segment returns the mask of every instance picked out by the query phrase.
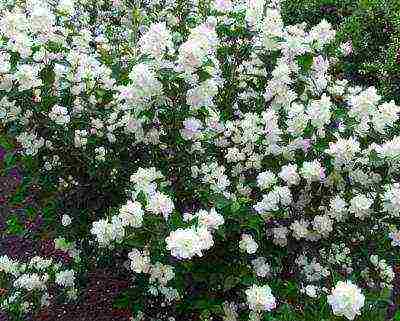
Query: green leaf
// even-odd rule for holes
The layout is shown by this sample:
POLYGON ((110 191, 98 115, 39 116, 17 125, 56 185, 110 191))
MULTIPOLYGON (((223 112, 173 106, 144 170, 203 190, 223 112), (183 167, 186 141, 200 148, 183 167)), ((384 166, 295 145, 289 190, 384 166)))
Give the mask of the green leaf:
POLYGON ((1 134, 0 137, 0 146, 6 149, 6 150, 10 150, 14 147, 13 146, 9 140, 5 135, 1 134))
POLYGON ((234 213, 235 213, 239 211, 241 207, 240 203, 238 201, 234 201, 231 205, 230 208, 233 214, 234 213))
POLYGON ((7 230, 9 234, 14 235, 19 235, 23 233, 24 229, 24 227, 17 216, 13 215, 8 219, 6 223, 7 225, 7 230))
POLYGON ((16 162, 16 160, 15 156, 11 153, 7 153, 4 159, 5 168, 9 169, 10 168, 14 166, 16 162))
POLYGON ((231 275, 227 277, 224 282, 224 291, 227 291, 233 288, 238 284, 240 283, 240 278, 236 276, 232 275, 231 275))
POLYGON ((298 57, 297 60, 299 64, 302 68, 302 70, 306 72, 309 71, 313 63, 313 57, 314 56, 306 54, 308 55, 303 55, 298 57))
POLYGON ((34 218, 36 213, 36 209, 33 207, 30 206, 26 208, 26 212, 28 216, 28 217, 33 218, 34 218))

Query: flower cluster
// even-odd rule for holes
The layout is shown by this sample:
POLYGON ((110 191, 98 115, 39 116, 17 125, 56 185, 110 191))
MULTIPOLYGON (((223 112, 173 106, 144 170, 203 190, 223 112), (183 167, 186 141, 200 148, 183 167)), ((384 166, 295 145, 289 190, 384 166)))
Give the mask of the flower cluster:
POLYGON ((70 299, 76 298, 77 292, 75 285, 76 272, 73 270, 64 270, 61 264, 52 260, 36 256, 31 259, 27 262, 22 262, 11 259, 7 256, 0 256, 0 272, 4 275, 5 279, 8 284, 8 290, 1 303, 1 309, 6 310, 13 311, 17 305, 23 314, 32 311, 36 308, 36 303, 43 307, 50 305, 51 296, 48 288, 56 286, 62 288, 70 299))
POLYGON ((201 256, 203 255, 203 251, 210 249, 214 244, 213 238, 211 232, 224 223, 223 217, 214 210, 216 209, 211 209, 209 212, 202 210, 192 215, 188 215, 185 217, 189 220, 197 219, 197 225, 184 229, 181 228, 171 232, 169 236, 166 239, 167 249, 170 250, 172 255, 178 258, 183 259, 191 258, 196 255, 201 256))
POLYGON ((261 286, 253 285, 252 287, 246 290, 247 301, 250 309, 256 311, 264 310, 265 311, 269 311, 273 310, 276 306, 276 300, 272 293, 271 288, 267 285, 261 286))
POLYGON ((350 281, 342 282, 341 280, 332 291, 332 294, 328 296, 328 303, 330 304, 335 315, 344 316, 349 320, 353 320, 356 316, 361 314, 360 310, 364 305, 365 298, 360 289, 350 281))
POLYGON ((179 295, 178 291, 174 288, 167 286, 167 283, 173 279, 175 275, 173 267, 168 265, 165 265, 159 262, 154 263, 156 264, 151 264, 150 260, 149 253, 145 251, 142 252, 134 248, 128 255, 130 262, 130 269, 137 273, 145 273, 149 275, 149 280, 150 284, 149 288, 149 292, 155 295, 161 294, 165 297, 168 302, 179 299, 179 295))

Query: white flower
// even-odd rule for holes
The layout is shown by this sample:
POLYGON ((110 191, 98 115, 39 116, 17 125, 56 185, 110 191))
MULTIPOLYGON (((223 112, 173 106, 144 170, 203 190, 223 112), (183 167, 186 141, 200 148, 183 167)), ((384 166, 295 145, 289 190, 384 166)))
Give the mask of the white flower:
POLYGON ((333 231, 332 221, 327 214, 323 216, 321 215, 317 215, 316 217, 315 215, 313 222, 313 226, 314 230, 325 237, 326 237, 330 234, 329 233, 333 231))
POLYGON ((213 5, 215 9, 221 12, 227 12, 231 11, 232 7, 232 1, 230 0, 214 0, 213 5))
POLYGON ((385 186, 385 190, 386 190, 382 196, 384 211, 388 212, 389 213, 394 217, 398 217, 400 214, 400 183, 396 183, 392 185, 385 186))
POLYGON ((344 316, 349 320, 353 320, 356 316, 361 314, 360 310, 364 305, 365 298, 360 289, 350 281, 342 282, 344 281, 339 281, 336 286, 332 291, 332 294, 327 297, 328 301, 332 308, 334 314, 338 316, 344 316))
POLYGON ((72 287, 74 286, 75 276, 75 271, 71 270, 66 270, 64 271, 58 272, 55 277, 55 283, 61 286, 66 287, 72 287))
POLYGON ((206 226, 201 226, 201 225, 195 229, 199 238, 201 251, 202 250, 206 250, 211 248, 214 244, 214 243, 211 232, 206 226))
POLYGON ((252 264, 254 269, 257 276, 261 277, 265 277, 269 275, 270 271, 270 267, 265 258, 263 257, 259 257, 256 259, 252 260, 252 264))
POLYGON ((142 226, 143 220, 143 215, 144 213, 141 205, 139 202, 128 200, 126 204, 121 207, 119 211, 119 216, 121 219, 124 226, 130 226, 134 228, 138 228, 142 226))
POLYGON ((75 132, 74 143, 75 147, 85 147, 87 143, 87 131, 85 130, 75 130, 75 132))
POLYGON ((178 50, 178 69, 190 74, 197 68, 201 66, 208 56, 213 50, 218 41, 218 37, 213 27, 205 23, 191 30, 188 40, 181 45, 178 50))
POLYGON ((348 214, 348 210, 346 201, 338 195, 335 196, 335 197, 330 200, 329 208, 330 206, 329 214, 330 216, 338 221, 341 221, 344 217, 347 212, 348 214))
POLYGON ((62 220, 61 222, 64 227, 69 226, 71 224, 72 220, 70 216, 65 214, 62 216, 62 220))
POLYGON ((12 12, 4 10, 1 17, 0 24, 0 31, 8 38, 15 38, 17 35, 27 31, 29 27, 29 23, 28 23, 26 15, 22 12, 16 12, 13 10, 12 12))
POLYGON ((173 46, 172 37, 166 26, 165 21, 160 23, 156 23, 151 25, 148 31, 141 37, 139 41, 139 45, 140 49, 143 54, 147 54, 151 56, 156 59, 161 59, 166 52, 172 52, 173 46))
MULTIPOLYGON (((262 22, 262 32, 261 36, 263 45, 267 50, 271 50, 278 49, 279 43, 275 38, 283 36, 283 22, 280 11, 276 9, 267 8, 264 18, 262 22)), ((282 64, 278 64, 279 67, 287 67, 282 64)), ((260 15, 260 12, 256 13, 260 15)))
POLYGON ((217 229, 220 225, 224 224, 224 219, 222 215, 217 213, 214 207, 209 212, 202 210, 198 211, 192 218, 197 217, 198 221, 199 224, 205 226, 210 229, 217 229))
POLYGON ((38 136, 34 133, 30 133, 24 132, 22 133, 16 137, 18 142, 22 144, 22 146, 24 149, 25 154, 30 155, 36 155, 41 147, 43 147, 45 142, 43 137, 38 138, 38 136))
POLYGON ((147 207, 147 210, 156 214, 162 214, 166 220, 169 216, 173 211, 174 209, 174 204, 172 200, 166 195, 162 193, 158 192, 157 192, 153 194, 152 194, 149 199, 149 203, 147 207))
POLYGON ((130 263, 130 268, 136 273, 148 273, 150 270, 151 266, 150 257, 149 257, 147 252, 142 252, 137 249, 133 249, 128 255, 129 258, 131 262, 130 263))
POLYGON ((300 172, 303 177, 307 180, 312 182, 313 181, 319 181, 325 178, 325 173, 324 169, 318 160, 315 160, 311 162, 304 162, 300 172))
POLYGON ((181 228, 175 231, 171 232, 169 236, 166 239, 167 249, 171 251, 171 255, 181 259, 186 259, 191 258, 196 255, 201 256, 203 255, 202 251, 208 249, 213 246, 213 242, 211 232, 205 227, 201 228, 190 227, 192 228, 183 229, 181 228))
POLYGON ((95 152, 96 156, 95 155, 96 160, 100 161, 104 161, 105 159, 106 154, 106 150, 105 147, 101 146, 95 148, 95 152))
POLYGON ((41 275, 40 275, 36 273, 31 273, 33 274, 24 274, 14 281, 14 286, 18 288, 26 289, 28 291, 32 291, 36 289, 40 290, 44 290, 46 287, 46 281, 47 283, 49 277, 47 274, 41 275))
POLYGON ((160 94, 162 91, 162 86, 161 82, 157 79, 156 74, 148 65, 142 63, 134 66, 129 74, 129 79, 131 79, 133 83, 134 89, 134 95, 141 98, 146 98, 160 94))
POLYGON ((301 220, 299 221, 297 220, 293 222, 290 227, 291 228, 293 232, 293 236, 298 240, 299 240, 302 238, 306 238, 309 234, 308 228, 309 224, 310 223, 305 220, 301 220))
POLYGON ((58 4, 57 8, 59 11, 68 15, 73 15, 74 13, 74 4, 75 0, 60 0, 60 1, 58 4))
POLYGON ((169 238, 168 236, 166 240, 167 244, 167 249, 170 250, 172 255, 179 258, 184 259, 190 258, 196 254, 200 256, 202 255, 201 251, 199 247, 199 239, 197 234, 196 234, 194 229, 179 229, 170 233, 169 238))
POLYGON ((278 204, 279 206, 279 197, 278 193, 274 192, 271 192, 263 196, 263 199, 255 205, 253 207, 257 212, 261 214, 266 213, 271 211, 275 211, 279 209, 278 204))
POLYGON ((381 97, 377 92, 376 88, 372 87, 369 87, 357 95, 351 96, 349 100, 349 104, 351 108, 350 115, 357 118, 361 120, 362 119, 369 116, 375 112, 375 108, 379 101, 380 101, 381 97))
POLYGON ((20 90, 26 90, 30 89, 34 87, 37 87, 42 85, 42 81, 39 77, 39 72, 38 68, 26 64, 24 65, 20 65, 14 75, 15 79, 17 80, 20 85, 20 90))
POLYGON ((203 127, 202 122, 195 118, 189 118, 184 121, 183 122, 184 127, 181 131, 182 137, 189 140, 194 140, 201 137, 202 129, 203 127))
POLYGON ((43 5, 35 4, 31 10, 30 17, 30 25, 29 25, 31 30, 36 33, 39 32, 49 32, 52 26, 54 25, 55 21, 55 17, 53 14, 46 5, 43 5))
POLYGON ((247 234, 242 234, 241 239, 239 242, 239 248, 243 251, 247 252, 248 254, 252 254, 256 253, 257 249, 258 249, 258 245, 255 241, 251 235, 247 234))
MULTIPOLYGON (((0 52, 0 60, 2 63, 0 67, 0 73, 8 73, 11 68, 11 64, 10 62, 11 56, 10 54, 6 52, 2 52, 1 54, 0 52)), ((6 96, 2 98, 4 99, 5 97, 7 100, 6 96)))
POLYGON ((394 246, 400 246, 400 230, 395 230, 397 231, 394 231, 390 233, 389 234, 389 238, 392 240, 391 245, 394 246))
POLYGON ((321 129, 326 125, 330 123, 331 115, 331 111, 332 103, 329 97, 324 94, 321 98, 320 100, 316 100, 312 101, 310 105, 306 111, 308 116, 310 117, 312 125, 320 129, 321 129))
POLYGON ((318 295, 317 290, 318 288, 316 286, 312 285, 307 285, 304 290, 307 295, 312 298, 316 298, 318 295))
POLYGON ((256 25, 256 24, 261 22, 264 10, 265 2, 265 0, 247 0, 246 3, 246 21, 251 25, 256 25))
POLYGON ((280 173, 279 172, 278 176, 289 185, 295 185, 299 184, 300 180, 300 177, 297 172, 297 165, 296 165, 288 164, 290 165, 286 165, 282 166, 280 173))
POLYGON ((11 274, 15 276, 19 274, 20 267, 18 261, 11 259, 6 255, 2 255, 4 256, 0 256, 0 272, 3 272, 7 274, 11 274))
POLYGON ((348 56, 353 52, 353 48, 352 43, 351 41, 346 41, 348 42, 343 43, 340 45, 340 49, 342 53, 344 56, 348 56))
POLYGON ((372 122, 375 130, 380 133, 384 133, 384 130, 389 126, 393 126, 394 123, 399 119, 399 115, 400 107, 396 105, 394 101, 392 101, 388 103, 384 103, 379 106, 377 112, 374 113, 372 118, 372 122))
POLYGON ((151 267, 150 272, 150 281, 151 283, 156 281, 157 280, 160 284, 164 286, 171 280, 175 277, 174 269, 173 267, 169 265, 165 265, 159 262, 157 262, 151 267))
MULTIPOLYGON (((176 288, 162 286, 160 287, 159 288, 160 294, 162 294, 167 302, 172 302, 170 301, 178 300, 180 297, 179 293, 176 288)), ((167 320, 170 321, 175 321, 175 319, 171 320, 167 320)))
POLYGON ((329 149, 325 152, 331 155, 335 158, 334 160, 336 165, 340 165, 344 164, 345 165, 352 161, 355 155, 360 152, 360 144, 355 138, 351 137, 350 139, 345 139, 339 138, 336 143, 330 142, 329 145, 329 149))
POLYGON ((113 241, 121 241, 125 235, 125 231, 123 221, 117 216, 113 216, 110 223, 107 219, 102 219, 98 221, 93 222, 91 230, 91 234, 95 236, 97 241, 99 245, 104 247, 109 245, 113 241))
POLYGON ((53 263, 52 259, 43 259, 42 257, 36 256, 32 258, 29 263, 29 267, 33 267, 37 269, 39 271, 44 271, 53 264, 53 263))
POLYGON ((393 138, 393 139, 386 142, 381 145, 373 144, 371 147, 373 146, 377 153, 381 158, 389 159, 389 160, 398 158, 400 154, 400 136, 397 136, 393 138))
POLYGON ((310 31, 309 36, 311 41, 316 41, 318 45, 318 47, 320 47, 333 40, 335 37, 336 32, 335 31, 332 27, 330 23, 324 19, 317 25, 313 27, 310 31))
POLYGON ((289 190, 288 186, 279 186, 274 189, 274 190, 279 196, 280 204, 285 207, 289 205, 292 201, 292 195, 290 189, 289 190))
POLYGON ((138 171, 130 176, 130 181, 134 184, 134 188, 138 191, 142 191, 146 193, 150 193, 154 191, 156 186, 155 185, 155 181, 160 179, 164 177, 163 176, 160 171, 156 170, 157 169, 153 167, 149 168, 141 168, 141 167, 137 170, 138 171))
POLYGON ((190 109, 196 110, 202 107, 208 107, 214 105, 213 98, 218 92, 218 84, 215 80, 211 78, 202 82, 197 86, 193 88, 188 90, 186 96, 187 104, 192 108, 190 109))
POLYGON ((267 170, 268 171, 261 172, 257 177, 257 184, 262 190, 267 189, 273 186, 277 181, 276 175, 272 172, 267 170))
MULTIPOLYGON (((225 166, 220 166, 215 162, 208 164, 202 164, 200 171, 202 175, 201 179, 203 183, 210 184, 212 189, 216 192, 223 193, 228 186, 230 185, 230 181, 225 173, 225 166)), ((198 176, 198 172, 197 168, 193 165, 192 170, 194 177, 198 176)))
POLYGON ((350 202, 350 206, 349 211, 354 214, 356 218, 364 219, 371 211, 371 207, 373 203, 373 199, 368 198, 364 195, 358 195, 354 197, 353 197, 350 202))
POLYGON ((280 246, 286 246, 287 244, 287 237, 288 231, 287 227, 281 226, 272 229, 273 237, 273 243, 280 246))
POLYGON ((246 157, 247 156, 236 147, 231 147, 233 148, 228 148, 227 152, 225 156, 228 162, 235 162, 244 161, 246 157))
POLYGON ((263 214, 273 211, 277 211, 280 205, 284 207, 288 206, 292 201, 292 196, 290 190, 287 186, 279 187, 281 186, 276 186, 272 191, 265 195, 263 195, 263 199, 255 205, 253 207, 258 213, 263 214))
POLYGON ((249 308, 254 311, 269 311, 273 310, 276 306, 276 300, 272 293, 271 288, 267 285, 261 286, 254 285, 245 291, 249 308))

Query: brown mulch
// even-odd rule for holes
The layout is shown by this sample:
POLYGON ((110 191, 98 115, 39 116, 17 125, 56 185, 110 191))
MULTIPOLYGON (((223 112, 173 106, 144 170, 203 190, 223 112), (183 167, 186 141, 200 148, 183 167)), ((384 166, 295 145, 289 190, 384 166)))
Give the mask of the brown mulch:
POLYGON ((45 310, 40 313, 37 317, 33 318, 33 321, 128 321, 132 315, 128 310, 121 310, 113 307, 113 300, 125 289, 129 286, 128 281, 115 277, 111 271, 103 270, 98 270, 89 274, 88 279, 88 284, 84 292, 77 302, 66 304, 53 303, 45 310))

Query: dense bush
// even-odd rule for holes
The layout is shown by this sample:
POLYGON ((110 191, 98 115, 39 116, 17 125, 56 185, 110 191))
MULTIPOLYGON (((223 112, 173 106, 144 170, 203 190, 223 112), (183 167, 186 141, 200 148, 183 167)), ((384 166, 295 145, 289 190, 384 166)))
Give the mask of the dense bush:
POLYGON ((399 94, 400 90, 400 2, 396 0, 362 0, 358 1, 336 0, 301 0, 299 1, 283 1, 282 7, 284 21, 291 24, 305 22, 315 24, 322 18, 330 22, 338 32, 336 42, 342 42, 351 41, 353 50, 351 55, 342 60, 337 72, 343 73, 346 78, 368 86, 375 85, 382 94, 389 99, 393 99, 400 104, 399 94))
MULTIPOLYGON (((62 196, 58 209, 45 205, 46 235, 54 239, 51 256, 42 251, 19 259, 0 255, 0 300, 4 319, 22 320, 51 304, 53 297, 76 300, 91 268, 113 269, 132 283, 130 288, 115 300, 116 307, 131 310, 134 320, 338 320, 342 319, 379 320, 393 317, 395 270, 400 243, 399 219, 400 207, 399 167, 400 163, 399 108, 393 100, 395 80, 383 81, 379 72, 370 79, 359 61, 374 62, 381 56, 388 69, 391 61, 379 45, 373 50, 375 58, 362 50, 362 30, 366 30, 372 44, 379 25, 357 24, 364 15, 373 21, 383 7, 377 3, 361 2, 336 11, 324 7, 327 20, 312 18, 311 24, 295 24, 311 19, 291 12, 290 2, 283 3, 282 16, 279 1, 252 0, 234 3, 229 0, 203 1, 51 1, 33 0, 21 2, 1 1, 0 119, 4 132, 19 144, 19 155, 28 166, 37 170, 37 182, 44 186, 43 197, 62 196), (340 26, 338 34, 330 25, 340 26)), ((388 2, 387 19, 395 24, 396 4, 388 2)), ((7 224, 20 234, 28 233, 10 218, 7 224)), ((304 12, 320 11, 320 2, 308 2, 311 7, 304 12)), ((394 46, 394 35, 381 41, 394 46)), ((8 156, 4 163, 13 163, 13 156, 8 156)))

